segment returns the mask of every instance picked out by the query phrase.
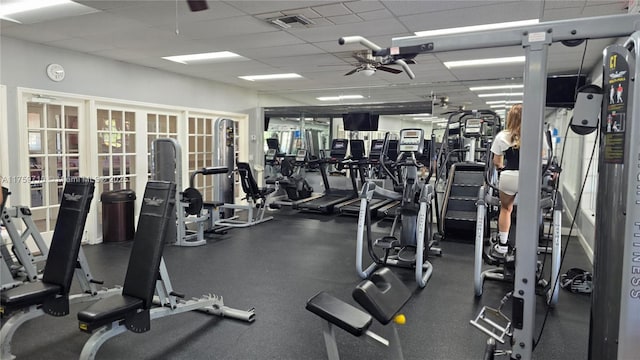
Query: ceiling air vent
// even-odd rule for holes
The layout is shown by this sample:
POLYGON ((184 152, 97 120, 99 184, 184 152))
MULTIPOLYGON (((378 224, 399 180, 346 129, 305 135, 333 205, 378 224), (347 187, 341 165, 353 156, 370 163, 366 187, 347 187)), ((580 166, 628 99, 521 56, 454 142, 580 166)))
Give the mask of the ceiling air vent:
POLYGON ((313 25, 314 23, 313 21, 302 15, 289 15, 286 16, 268 19, 267 21, 280 27, 281 28, 286 29, 294 27, 305 27, 309 25, 313 25))

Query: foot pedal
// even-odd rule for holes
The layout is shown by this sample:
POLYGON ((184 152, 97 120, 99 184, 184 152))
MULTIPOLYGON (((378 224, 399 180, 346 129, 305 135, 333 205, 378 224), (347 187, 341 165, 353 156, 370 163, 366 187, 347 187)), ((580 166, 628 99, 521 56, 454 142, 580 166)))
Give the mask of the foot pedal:
POLYGON ((374 245, 374 247, 376 247, 384 249, 392 249, 398 246, 399 246, 400 242, 398 239, 392 236, 386 236, 382 238, 380 238, 375 240, 374 245))
POLYGON ((403 262, 410 263, 415 263, 416 254, 416 250, 415 247, 404 246, 398 253, 397 256, 398 260, 403 262))
POLYGON ((511 320, 499 310, 490 307, 484 306, 476 318, 470 321, 472 325, 480 330, 487 335, 504 345, 506 336, 511 336, 511 320))

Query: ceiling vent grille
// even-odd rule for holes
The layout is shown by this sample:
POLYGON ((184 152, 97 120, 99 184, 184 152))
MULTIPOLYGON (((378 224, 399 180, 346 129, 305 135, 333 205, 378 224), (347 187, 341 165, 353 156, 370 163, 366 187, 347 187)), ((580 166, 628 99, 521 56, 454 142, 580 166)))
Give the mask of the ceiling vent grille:
POLYGON ((302 15, 289 15, 280 17, 268 19, 269 22, 283 29, 288 29, 294 27, 306 27, 315 24, 312 20, 302 15))

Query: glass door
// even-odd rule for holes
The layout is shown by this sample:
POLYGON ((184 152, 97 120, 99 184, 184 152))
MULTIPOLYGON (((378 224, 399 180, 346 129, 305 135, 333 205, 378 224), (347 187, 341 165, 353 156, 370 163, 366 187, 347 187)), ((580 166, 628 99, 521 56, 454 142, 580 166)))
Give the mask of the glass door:
POLYGON ((26 102, 26 121, 27 135, 24 141, 27 145, 27 154, 22 157, 28 163, 28 174, 20 178, 28 185, 29 199, 29 205, 32 211, 32 216, 39 230, 46 240, 50 239, 56 222, 63 189, 66 179, 79 176, 84 172, 80 150, 81 131, 80 125, 83 112, 81 103, 73 104, 66 104, 55 99, 51 102, 43 102, 30 100, 26 102))

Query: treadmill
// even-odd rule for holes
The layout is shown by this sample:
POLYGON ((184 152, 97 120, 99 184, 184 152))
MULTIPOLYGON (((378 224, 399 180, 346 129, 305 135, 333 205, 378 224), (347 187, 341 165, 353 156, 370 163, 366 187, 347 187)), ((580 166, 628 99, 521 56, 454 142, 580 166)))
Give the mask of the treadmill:
POLYGON ((332 142, 329 158, 317 160, 319 164, 320 171, 325 188, 325 192, 323 196, 308 201, 302 202, 294 206, 295 209, 308 212, 316 212, 328 214, 333 212, 335 206, 358 197, 354 166, 349 166, 352 188, 347 190, 335 189, 331 188, 328 180, 327 171, 328 165, 335 164, 344 164, 349 140, 347 139, 334 139, 332 142))
MULTIPOLYGON (((362 169, 369 166, 374 167, 379 165, 381 155, 384 143, 384 139, 377 139, 371 141, 371 148, 369 154, 369 158, 364 157, 364 140, 351 140, 351 147, 352 159, 356 161, 356 156, 361 154, 358 166, 360 172, 361 182, 363 185, 365 181, 365 171, 362 169), (354 154, 354 149, 356 150, 354 154)), ((341 215, 352 216, 358 216, 360 208, 360 199, 357 199, 346 204, 339 209, 341 215)), ((394 201, 388 199, 373 198, 369 203, 371 212, 373 214, 377 214, 378 209, 394 201)))

